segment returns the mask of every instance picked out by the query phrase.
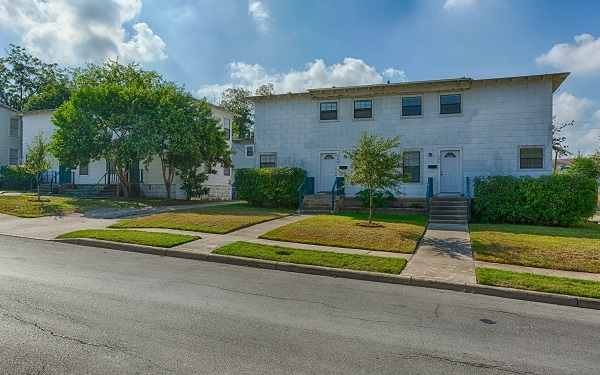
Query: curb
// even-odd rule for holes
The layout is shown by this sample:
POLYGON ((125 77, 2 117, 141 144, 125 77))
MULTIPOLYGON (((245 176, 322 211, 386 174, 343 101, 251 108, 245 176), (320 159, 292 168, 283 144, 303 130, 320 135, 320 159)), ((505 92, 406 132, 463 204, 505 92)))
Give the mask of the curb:
POLYGON ((164 248, 84 238, 76 238, 72 239, 55 239, 51 241, 94 247, 166 256, 226 264, 261 268, 266 269, 315 275, 413 286, 454 291, 536 302, 600 310, 600 299, 557 294, 468 283, 461 283, 441 280, 373 272, 352 270, 257 259, 208 253, 202 253, 184 250, 164 248))

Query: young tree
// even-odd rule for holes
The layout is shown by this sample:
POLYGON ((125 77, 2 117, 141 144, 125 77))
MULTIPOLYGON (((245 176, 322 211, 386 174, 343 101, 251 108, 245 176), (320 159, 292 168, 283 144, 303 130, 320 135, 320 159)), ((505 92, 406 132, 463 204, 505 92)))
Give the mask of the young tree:
POLYGON ((372 223, 373 201, 377 189, 393 189, 397 191, 401 182, 407 181, 407 177, 401 170, 404 158, 404 154, 393 150, 401 146, 400 140, 400 136, 387 139, 383 137, 363 132, 358 141, 358 146, 352 147, 343 151, 346 156, 351 160, 350 171, 344 174, 344 178, 348 179, 349 184, 363 186, 367 188, 369 192, 369 223, 372 223))
POLYGON ((600 175, 600 164, 598 160, 593 157, 583 157, 579 156, 572 160, 571 166, 567 169, 566 173, 572 175, 577 175, 590 178, 597 179, 600 175))
POLYGON ((173 84, 168 84, 154 91, 155 111, 152 124, 148 129, 153 139, 154 150, 160 159, 166 191, 166 198, 170 200, 172 181, 176 173, 181 175, 183 182, 183 188, 186 192, 188 199, 194 197, 208 194, 208 188, 201 186, 208 178, 208 173, 215 173, 214 168, 218 162, 227 168, 231 166, 230 151, 223 132, 218 126, 219 120, 212 117, 212 111, 210 105, 203 100, 198 101, 173 84), (206 169, 206 173, 198 170, 204 165, 206 169))
POLYGON ((86 164, 93 160, 104 159, 111 163, 119 180, 119 185, 125 197, 129 197, 129 182, 127 166, 134 160, 146 161, 153 156, 152 140, 147 129, 150 125, 155 110, 152 100, 152 90, 162 84, 162 78, 155 72, 142 70, 137 64, 122 65, 117 62, 110 61, 101 66, 91 64, 77 74, 74 81, 75 87, 70 98, 55 111, 52 120, 58 128, 53 135, 52 153, 65 165, 75 165, 86 164))
POLYGON ((574 120, 568 123, 564 123, 560 125, 552 124, 552 134, 553 140, 552 147, 555 154, 554 162, 553 173, 556 173, 557 165, 557 161, 559 157, 563 156, 567 156, 573 154, 567 150, 568 145, 563 145, 563 143, 566 139, 566 137, 560 135, 561 130, 568 126, 572 126, 574 124, 574 120))
MULTIPOLYGON (((31 98, 41 93, 47 85, 56 85, 69 79, 69 74, 68 70, 60 68, 55 63, 51 64, 46 63, 28 53, 23 47, 11 44, 5 50, 6 56, 0 58, 0 102, 19 110, 23 110, 31 98)), ((48 109, 46 108, 30 108, 33 109, 48 109)))
POLYGON ((24 166, 25 170, 29 173, 33 174, 36 181, 38 201, 40 201, 40 184, 41 174, 49 170, 52 166, 52 162, 49 158, 49 143, 44 140, 42 132, 39 132, 33 139, 31 143, 27 145, 28 153, 24 166))
MULTIPOLYGON (((252 101, 247 98, 253 94, 250 90, 240 87, 235 88, 227 88, 221 95, 219 106, 238 114, 232 121, 232 133, 235 138, 253 138, 254 110, 254 106, 252 101)), ((274 95, 274 88, 272 83, 268 83, 261 86, 255 91, 255 95, 261 96, 274 95)))

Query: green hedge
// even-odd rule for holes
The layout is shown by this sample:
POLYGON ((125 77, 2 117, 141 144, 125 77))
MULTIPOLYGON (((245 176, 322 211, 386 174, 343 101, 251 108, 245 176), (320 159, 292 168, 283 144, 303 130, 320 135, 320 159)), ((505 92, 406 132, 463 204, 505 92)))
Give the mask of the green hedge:
POLYGON ((598 201, 598 183, 593 179, 580 176, 564 175, 545 175, 537 178, 506 176, 478 177, 474 179, 475 197, 472 209, 473 221, 484 223, 508 223, 553 226, 571 226, 594 215, 598 201))
POLYGON ((10 165, 6 166, 0 166, 0 185, 2 189, 7 190, 30 190, 30 180, 33 176, 33 174, 26 172, 23 166, 10 165))
POLYGON ((236 170, 235 175, 236 196, 240 199, 248 201, 251 205, 258 206, 289 207, 296 207, 298 203, 298 196, 297 189, 302 182, 306 175, 306 171, 299 168, 276 168, 271 168, 253 169, 247 168, 236 170))

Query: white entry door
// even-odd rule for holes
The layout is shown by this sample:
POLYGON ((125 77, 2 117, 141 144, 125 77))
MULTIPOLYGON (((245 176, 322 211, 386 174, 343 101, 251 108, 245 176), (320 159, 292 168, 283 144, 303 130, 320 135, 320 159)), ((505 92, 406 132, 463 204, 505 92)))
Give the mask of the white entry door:
POLYGON ((460 150, 447 150, 445 151, 441 151, 440 158, 441 156, 440 169, 440 193, 461 193, 461 182, 462 176, 460 156, 460 150))
POLYGON ((337 174, 337 153, 334 152, 330 153, 320 153, 320 164, 319 187, 318 191, 323 192, 330 192, 332 188, 336 178, 337 174))

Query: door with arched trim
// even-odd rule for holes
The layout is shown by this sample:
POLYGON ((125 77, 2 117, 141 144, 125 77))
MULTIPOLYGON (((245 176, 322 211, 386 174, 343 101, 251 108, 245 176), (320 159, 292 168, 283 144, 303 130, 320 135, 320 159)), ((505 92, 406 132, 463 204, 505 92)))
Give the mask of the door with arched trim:
POLYGON ((319 190, 321 192, 330 192, 332 188, 336 178, 337 174, 337 163, 338 165, 337 156, 338 156, 336 152, 332 152, 328 153, 320 153, 319 190))
POLYGON ((461 169, 460 152, 459 150, 447 150, 441 151, 440 158, 441 156, 440 167, 440 193, 461 193, 461 185, 460 185, 462 173, 461 169))

